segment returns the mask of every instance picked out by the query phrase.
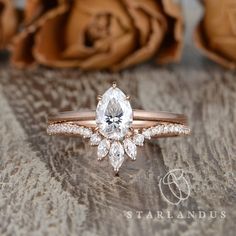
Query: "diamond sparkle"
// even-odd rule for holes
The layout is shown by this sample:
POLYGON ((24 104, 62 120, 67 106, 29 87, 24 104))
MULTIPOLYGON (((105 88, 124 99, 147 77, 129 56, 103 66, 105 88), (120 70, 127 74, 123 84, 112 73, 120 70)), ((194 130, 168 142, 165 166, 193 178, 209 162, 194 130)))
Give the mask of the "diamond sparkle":
POLYGON ((126 139, 125 139, 123 143, 124 143, 124 148, 128 156, 133 160, 137 159, 136 158, 137 152, 137 148, 134 142, 132 141, 128 138, 126 139))
POLYGON ((118 172, 120 167, 122 164, 124 160, 124 149, 122 144, 118 141, 114 141, 111 145, 111 147, 109 153, 109 158, 110 162, 113 167, 115 172, 118 172))
POLYGON ((109 139, 115 140, 119 140, 123 138, 127 133, 132 123, 133 119, 133 114, 132 109, 130 103, 127 99, 126 95, 118 88, 112 87, 106 91, 103 95, 97 106, 96 113, 96 122, 100 132, 102 135, 109 139))
POLYGON ((110 143, 107 139, 103 139, 99 144, 98 146, 97 153, 98 159, 100 160, 105 157, 108 153, 110 148, 110 143))
POLYGON ((138 146, 143 146, 144 142, 152 138, 186 135, 190 134, 190 129, 187 125, 163 120, 152 120, 157 122, 154 122, 149 125, 142 125, 143 117, 137 115, 133 125, 133 111, 130 104, 129 99, 114 83, 113 86, 106 91, 102 96, 99 96, 99 101, 96 110, 96 127, 93 120, 92 125, 84 125, 87 123, 79 122, 73 123, 72 121, 59 123, 53 123, 49 124, 47 130, 48 134, 61 134, 61 133, 70 135, 81 136, 90 140, 90 145, 97 146, 97 155, 99 161, 107 157, 115 172, 118 172, 125 159, 125 155, 133 160, 136 160, 138 146))

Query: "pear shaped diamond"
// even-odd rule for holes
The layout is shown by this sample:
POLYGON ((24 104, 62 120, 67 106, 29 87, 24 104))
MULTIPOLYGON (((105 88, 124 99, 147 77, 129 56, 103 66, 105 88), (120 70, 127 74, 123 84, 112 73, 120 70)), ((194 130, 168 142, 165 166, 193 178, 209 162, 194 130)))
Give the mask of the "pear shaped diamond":
POLYGON ((124 160, 124 149, 121 143, 117 141, 116 141, 112 143, 111 146, 109 153, 109 158, 110 162, 114 169, 114 171, 118 172, 118 171, 124 160))
POLYGON ((122 139, 127 133, 132 123, 133 119, 133 114, 131 106, 126 96, 118 87, 112 87, 106 91, 103 95, 97 106, 96 113, 96 123, 99 128, 99 132, 104 136, 109 139, 118 140, 122 139))

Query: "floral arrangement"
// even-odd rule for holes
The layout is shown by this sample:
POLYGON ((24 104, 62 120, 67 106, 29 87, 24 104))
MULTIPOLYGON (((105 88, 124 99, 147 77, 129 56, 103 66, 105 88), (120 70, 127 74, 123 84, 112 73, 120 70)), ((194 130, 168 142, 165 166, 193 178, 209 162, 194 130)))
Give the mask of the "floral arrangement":
MULTIPOLYGON (((0 43, 1 49, 9 48, 11 52, 11 63, 18 68, 24 68, 39 64, 51 67, 66 68, 76 67, 85 70, 98 70, 105 69, 116 71, 153 59, 156 63, 161 64, 176 62, 180 59, 183 46, 183 15, 180 5, 173 0, 85 0, 26 0, 24 7, 21 11, 15 8, 13 0, 0 0, 1 8, 0 15, 1 22, 0 27, 0 43)), ((236 69, 236 33, 235 0, 202 0, 205 7, 205 15, 196 29, 195 34, 196 46, 202 50, 209 58, 226 67, 232 69, 236 69)))

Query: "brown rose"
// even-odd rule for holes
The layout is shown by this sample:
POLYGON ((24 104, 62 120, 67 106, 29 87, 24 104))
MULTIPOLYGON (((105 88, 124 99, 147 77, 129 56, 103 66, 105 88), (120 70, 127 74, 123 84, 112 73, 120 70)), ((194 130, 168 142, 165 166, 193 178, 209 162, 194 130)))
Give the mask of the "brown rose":
POLYGON ((206 56, 218 63, 230 69, 236 69, 236 0, 204 0, 205 10, 205 15, 203 19, 198 26, 195 33, 195 40, 197 47, 201 49, 206 56))
POLYGON ((182 20, 180 8, 170 0, 95 0, 78 0, 74 1, 58 0, 48 1, 44 0, 29 0, 26 5, 25 28, 14 40, 14 47, 12 60, 15 65, 22 66, 26 66, 36 62, 45 65, 55 67, 78 67, 85 70, 94 69, 105 69, 118 70, 147 60, 156 56, 158 62, 165 63, 179 59, 182 47, 182 20))
POLYGON ((16 10, 14 8, 13 4, 11 0, 0 0, 0 49, 1 49, 5 48, 10 41, 12 37, 16 32, 18 24, 18 19, 16 10))

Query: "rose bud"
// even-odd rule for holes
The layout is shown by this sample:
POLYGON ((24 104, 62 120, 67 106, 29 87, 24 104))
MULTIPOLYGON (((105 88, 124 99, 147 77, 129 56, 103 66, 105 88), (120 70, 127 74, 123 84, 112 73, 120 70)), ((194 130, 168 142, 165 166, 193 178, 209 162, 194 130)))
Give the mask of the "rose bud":
POLYGON ((102 69, 119 70, 145 61, 151 58, 156 58, 157 62, 164 63, 172 62, 179 59, 182 47, 182 18, 180 8, 170 0, 149 0, 145 1, 137 0, 88 0, 84 1, 80 0, 75 1, 55 0, 50 2, 37 0, 37 1, 28 1, 26 6, 27 24, 23 31, 14 40, 14 46, 12 62, 16 65, 21 66, 25 66, 37 63, 53 67, 78 67, 85 70, 98 69, 102 69))
POLYGON ((195 41, 196 45, 207 57, 231 70, 236 68, 236 12, 236 0, 204 0, 203 2, 205 6, 205 14, 202 20, 198 26, 195 32, 195 41))
POLYGON ((18 24, 18 15, 11 0, 0 0, 0 10, 1 8, 0 15, 0 49, 4 49, 9 43, 15 33, 16 33, 18 24))

